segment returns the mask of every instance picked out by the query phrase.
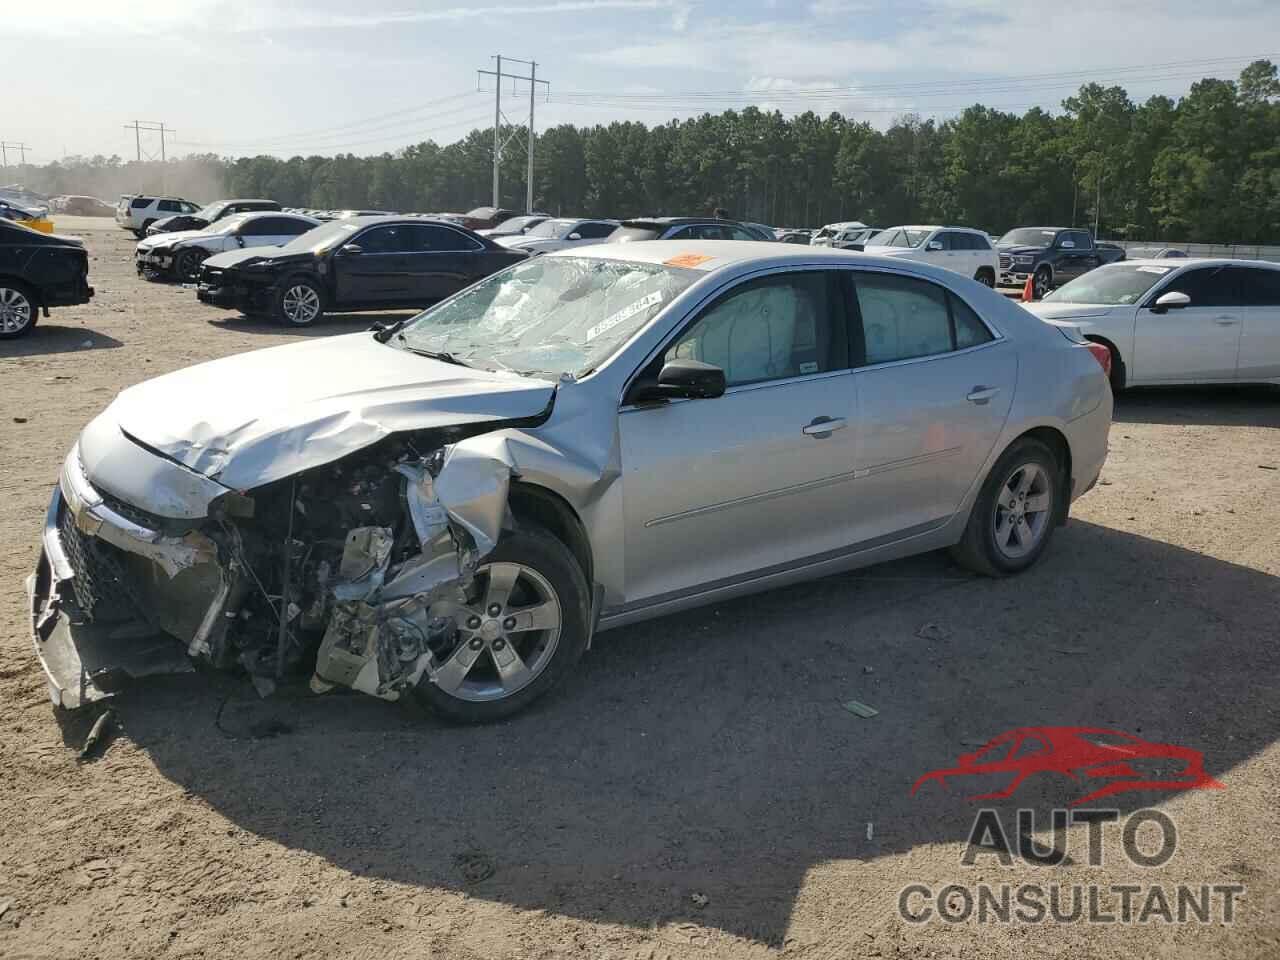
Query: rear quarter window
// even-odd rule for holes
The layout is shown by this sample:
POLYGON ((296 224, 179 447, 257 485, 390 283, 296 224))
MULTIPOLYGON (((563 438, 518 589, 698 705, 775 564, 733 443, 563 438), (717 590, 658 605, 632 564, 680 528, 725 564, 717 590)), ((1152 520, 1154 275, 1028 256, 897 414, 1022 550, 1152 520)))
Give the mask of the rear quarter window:
POLYGON ((154 198, 138 197, 132 200, 131 205, 132 209, 144 209, 150 206, 154 198))

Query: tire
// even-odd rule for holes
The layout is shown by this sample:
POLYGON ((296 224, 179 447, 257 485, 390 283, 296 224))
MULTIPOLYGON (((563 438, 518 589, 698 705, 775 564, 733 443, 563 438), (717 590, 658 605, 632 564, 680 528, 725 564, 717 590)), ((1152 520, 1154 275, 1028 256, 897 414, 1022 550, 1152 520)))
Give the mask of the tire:
POLYGON ((294 276, 286 280, 278 286, 274 299, 273 317, 281 324, 292 327, 306 327, 312 325, 323 317, 325 306, 323 291, 316 282, 306 277, 294 276))
POLYGON ((1022 572, 1034 564, 1047 547, 1061 514, 1061 504, 1066 492, 1062 467, 1048 446, 1036 439, 1025 437, 1014 442, 999 458, 988 475, 977 498, 960 542, 951 548, 951 555, 957 563, 975 572, 992 577, 1003 577, 1022 572), (1006 523, 1011 514, 1029 519, 1025 525, 1032 535, 1029 542, 1012 542, 1018 538, 1017 525, 1006 523), (1031 497, 1042 509, 1034 511, 1030 508, 1031 497), (1022 487, 1029 475, 1032 481, 1029 490, 1022 487))
POLYGON ((978 282, 993 289, 995 285, 995 272, 989 268, 980 268, 975 275, 974 279, 978 282))
POLYGON ((39 308, 35 296, 27 286, 14 281, 0 280, 0 340, 17 338, 29 334, 37 324, 39 308))
POLYGON ((144 221, 139 231, 135 231, 136 236, 140 239, 144 239, 148 229, 155 221, 155 217, 144 221))
POLYGON ((1036 300, 1040 300, 1052 290, 1052 273, 1049 267, 1045 266, 1041 266, 1035 272, 1033 282, 1033 295, 1036 300))
POLYGON ((440 657, 441 664, 433 676, 425 675, 411 693, 416 704, 449 721, 472 724, 494 722, 517 713, 561 683, 579 660, 588 643, 590 626, 589 593, 585 577, 571 551, 546 529, 526 523, 517 530, 508 532, 477 569, 474 601, 455 612, 460 634, 458 646, 440 657), (537 609, 545 614, 546 629, 507 629, 508 613, 537 609), (497 664, 509 640, 527 677, 513 671, 512 689, 507 692, 508 681, 499 674, 497 664), (508 594, 489 594, 495 571, 515 584, 508 594), (502 598, 501 608, 484 606, 489 597, 502 598))
POLYGON ((197 247, 179 251, 174 260, 172 269, 175 279, 183 283, 193 281, 196 277, 200 265, 209 255, 207 251, 197 247))

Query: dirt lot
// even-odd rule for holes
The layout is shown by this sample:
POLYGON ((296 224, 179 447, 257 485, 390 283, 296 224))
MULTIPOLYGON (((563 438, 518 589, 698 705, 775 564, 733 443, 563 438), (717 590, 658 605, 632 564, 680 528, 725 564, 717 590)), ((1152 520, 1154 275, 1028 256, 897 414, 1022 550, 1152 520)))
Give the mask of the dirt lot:
MULTIPOLYGON (((360 695, 258 699, 243 678, 199 674, 149 682, 116 700, 122 730, 96 762, 75 759, 93 716, 54 716, 28 641, 22 582, 35 560, 37 531, 61 460, 81 426, 127 384, 209 358, 288 341, 300 335, 201 307, 190 290, 144 283, 132 273, 130 239, 109 221, 63 218, 59 229, 86 237, 97 296, 91 305, 57 311, 25 340, 0 346, 0 528, 7 544, 0 556, 0 955, 7 957, 396 957, 499 958, 894 957, 1280 957, 1280 745, 1280 469, 1280 390, 1145 393, 1120 398, 1104 482, 1081 502, 1041 566, 1016 580, 975 580, 935 554, 602 635, 567 688, 511 722, 483 729, 453 729, 360 695), (1163 810, 1179 826, 1177 853, 1159 869, 1132 867, 1112 842, 1104 867, 1089 866, 1083 824, 1070 828, 1067 861, 1058 867, 959 862, 976 809, 966 785, 908 794, 913 781, 1006 729, 1025 725, 1101 725, 1200 750, 1225 790, 1131 792, 1094 805, 1163 810), (1024 924, 907 923, 897 915, 898 892, 910 883, 1245 884, 1234 923, 1024 924), (853 697, 881 711, 865 720, 841 707, 853 697)), ((1048 811, 1082 795, 1083 785, 1043 774, 998 806, 1010 826, 1018 805, 1048 811)), ((308 335, 362 329, 368 318, 341 318, 308 335)))

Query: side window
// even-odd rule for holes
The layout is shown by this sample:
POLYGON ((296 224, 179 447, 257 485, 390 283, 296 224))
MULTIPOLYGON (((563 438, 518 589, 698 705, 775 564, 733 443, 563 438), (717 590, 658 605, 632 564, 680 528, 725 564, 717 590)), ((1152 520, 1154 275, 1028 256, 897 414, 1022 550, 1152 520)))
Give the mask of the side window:
POLYGON ((856 299, 862 327, 866 364, 876 364, 946 353, 954 348, 946 291, 941 287, 925 281, 890 274, 858 273, 855 277, 856 299))
POLYGON ((132 209, 144 209, 149 207, 152 202, 152 198, 142 197, 137 197, 132 200, 131 205, 132 209))
POLYGON ((944 251, 953 251, 961 248, 956 244, 954 239, 955 235, 947 231, 940 231, 932 237, 930 241, 926 244, 926 250, 933 243, 941 244, 938 249, 944 251))
POLYGON ((975 312, 968 305, 953 294, 947 294, 955 333, 955 349, 960 350, 991 341, 994 337, 975 312))
POLYGON ((729 239, 740 241, 757 241, 757 237, 746 230, 738 227, 722 227, 729 239))
POLYGON ((1231 272, 1221 267, 1207 267, 1186 271, 1175 278, 1159 291, 1160 295, 1173 291, 1185 293, 1191 298, 1190 307, 1220 307, 1236 305, 1235 286, 1231 272))
POLYGON ((890 245, 895 247, 910 248, 912 244, 907 231, 902 230, 895 233, 890 245))
POLYGON ((587 239, 597 239, 609 236, 616 228, 613 224, 594 222, 579 224, 575 232, 579 233, 582 238, 587 239))
POLYGON ((177 213, 181 211, 181 206, 179 202, 171 200, 161 200, 158 204, 158 210, 167 213, 177 213))
POLYGON ((834 293, 838 279, 833 271, 783 274, 747 282, 727 293, 706 310, 666 352, 664 360, 683 358, 711 363, 723 369, 728 386, 814 374, 847 366, 834 293))
POLYGON ((1034 736, 1027 735, 1022 737, 1018 746, 1010 758, 1012 760, 1019 760, 1027 758, 1039 753, 1044 750, 1044 744, 1040 739, 1034 736))
POLYGON ((424 252, 468 252, 480 249, 481 245, 464 234, 446 227, 431 225, 421 225, 414 228, 417 240, 417 249, 424 252))
POLYGON ((412 225, 397 225, 376 227, 366 231, 352 241, 367 254, 405 253, 414 251, 413 242, 409 235, 412 225))
POLYGON ((696 225, 691 228, 693 238, 698 239, 709 240, 730 239, 722 227, 714 224, 703 224, 696 225))
POLYGON ((240 224, 236 231, 243 236, 271 236, 278 232, 273 227, 275 218, 266 218, 260 217, 247 220, 240 224))
POLYGON ((1261 268, 1244 267, 1246 268, 1231 268, 1231 272, 1239 274, 1242 304, 1248 306, 1280 307, 1280 271, 1261 268))
POLYGON ((697 238, 697 234, 694 233, 694 227, 686 226, 678 229, 674 232, 668 235, 666 239, 688 240, 697 238))
POLYGON ((292 236, 299 236, 313 229, 315 225, 307 221, 295 218, 283 217, 274 219, 277 227, 275 235, 292 236))

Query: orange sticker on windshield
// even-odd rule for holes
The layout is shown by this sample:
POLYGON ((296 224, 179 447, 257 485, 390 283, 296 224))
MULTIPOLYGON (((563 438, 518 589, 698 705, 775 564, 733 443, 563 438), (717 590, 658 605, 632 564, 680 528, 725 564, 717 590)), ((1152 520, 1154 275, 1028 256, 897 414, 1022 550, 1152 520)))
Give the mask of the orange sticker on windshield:
POLYGON ((715 258, 707 255, 694 253, 685 253, 664 261, 664 265, 689 268, 696 267, 715 258))

